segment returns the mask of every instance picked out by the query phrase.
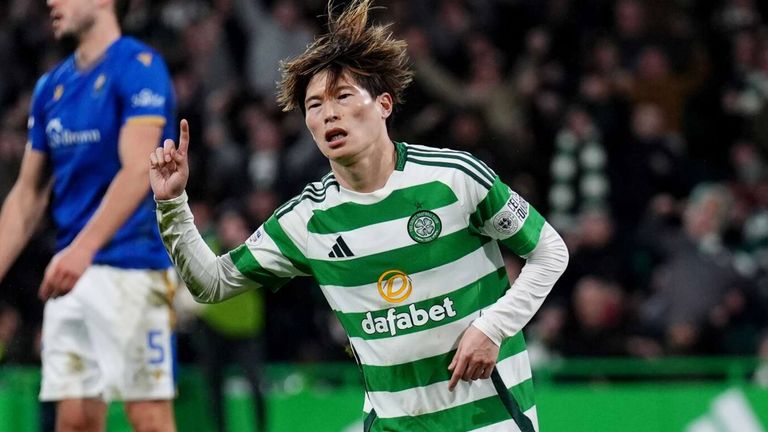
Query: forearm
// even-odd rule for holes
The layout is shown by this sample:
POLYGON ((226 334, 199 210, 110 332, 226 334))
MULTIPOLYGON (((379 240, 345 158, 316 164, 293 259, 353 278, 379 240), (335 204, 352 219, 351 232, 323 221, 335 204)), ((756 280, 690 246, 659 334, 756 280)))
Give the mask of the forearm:
POLYGON ((568 261, 568 251, 562 239, 549 224, 545 222, 538 245, 531 253, 519 276, 504 296, 482 313, 482 315, 472 323, 498 345, 505 338, 515 335, 522 329, 539 309, 557 280, 566 268, 568 261))
POLYGON ((17 183, 10 191, 0 211, 0 238, 2 242, 0 246, 0 280, 2 280, 9 269, 36 230, 45 211, 48 201, 50 186, 46 187, 39 191, 23 191, 17 183))
POLYGON ((194 225, 193 216, 187 202, 187 195, 185 193, 174 199, 157 201, 157 217, 162 239, 176 268, 193 296, 198 302, 209 303, 219 302, 236 295, 248 289, 257 288, 257 284, 245 278, 237 269, 228 254, 217 257, 210 249, 204 241, 194 225))

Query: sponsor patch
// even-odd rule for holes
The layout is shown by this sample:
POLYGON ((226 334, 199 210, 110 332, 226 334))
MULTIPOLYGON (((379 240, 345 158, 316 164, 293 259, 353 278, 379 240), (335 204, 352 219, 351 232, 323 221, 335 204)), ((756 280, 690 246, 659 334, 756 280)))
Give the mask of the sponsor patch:
POLYGON ((162 107, 165 103, 165 97, 161 95, 157 94, 153 92, 149 89, 145 88, 138 93, 132 96, 131 100, 133 107, 154 107, 152 108, 162 107))
POLYGON ((507 235, 511 235, 515 233, 518 229, 520 225, 517 216, 510 211, 505 210, 498 213, 494 218, 492 224, 494 229, 501 234, 507 235))
POLYGON ((413 287, 410 277, 405 273, 399 270, 389 270, 381 274, 378 280, 377 285, 378 292, 383 299, 391 303, 400 303, 406 300, 411 294, 413 287))
POLYGON ((60 118, 55 118, 50 120, 46 127, 46 133, 48 137, 50 147, 53 148, 74 146, 99 142, 101 138, 99 129, 79 130, 73 131, 64 127, 60 118))
POLYGON ((256 246, 262 243, 264 238, 264 235, 263 228, 260 227, 248 238, 247 242, 251 244, 252 245, 256 246))
POLYGON ((527 217, 528 213, 528 204, 520 195, 513 191, 511 191, 511 195, 506 205, 513 214, 518 218, 520 222, 524 221, 527 217))
POLYGON ((385 311, 367 312, 364 319, 361 322, 361 328, 367 335, 388 334, 395 337, 400 331, 405 331, 415 327, 421 327, 427 325, 432 322, 437 322, 456 317, 457 313, 455 309, 453 300, 446 296, 441 302, 430 306, 426 305, 422 308, 418 307, 417 304, 411 304, 406 308, 390 308, 385 311))

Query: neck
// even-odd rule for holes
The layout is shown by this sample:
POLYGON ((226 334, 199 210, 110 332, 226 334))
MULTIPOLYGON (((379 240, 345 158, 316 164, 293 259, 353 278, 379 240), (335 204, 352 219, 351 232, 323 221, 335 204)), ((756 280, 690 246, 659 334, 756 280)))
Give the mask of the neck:
POLYGON ((362 155, 354 161, 348 164, 331 161, 331 166, 335 176, 340 185, 348 189, 356 192, 365 193, 372 192, 381 188, 384 186, 395 168, 396 160, 396 153, 395 148, 391 141, 386 136, 386 142, 382 142, 372 147, 370 151, 362 155))
POLYGON ((77 66, 82 69, 88 68, 101 58, 111 44, 121 37, 121 31, 116 19, 113 15, 109 15, 100 19, 96 19, 93 25, 79 36, 78 45, 75 55, 77 66))

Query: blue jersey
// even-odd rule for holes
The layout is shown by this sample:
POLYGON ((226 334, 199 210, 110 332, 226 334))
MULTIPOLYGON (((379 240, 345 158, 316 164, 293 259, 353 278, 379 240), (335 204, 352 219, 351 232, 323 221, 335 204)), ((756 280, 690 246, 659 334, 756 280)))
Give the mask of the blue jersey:
MULTIPOLYGON (((123 125, 132 122, 144 122, 164 127, 159 146, 165 138, 174 138, 175 122, 174 116, 175 102, 172 85, 166 65, 156 52, 133 38, 122 37, 111 45, 98 63, 86 70, 78 69, 73 54, 38 81, 33 95, 29 125, 29 138, 33 149, 47 154, 52 166, 53 176, 52 214, 57 230, 57 252, 69 245, 94 214, 121 165, 118 149, 119 134, 123 125)), ((157 269, 170 267, 170 261, 160 238, 156 221, 154 202, 150 192, 111 240, 94 256, 94 264, 103 264, 122 268, 157 269)))

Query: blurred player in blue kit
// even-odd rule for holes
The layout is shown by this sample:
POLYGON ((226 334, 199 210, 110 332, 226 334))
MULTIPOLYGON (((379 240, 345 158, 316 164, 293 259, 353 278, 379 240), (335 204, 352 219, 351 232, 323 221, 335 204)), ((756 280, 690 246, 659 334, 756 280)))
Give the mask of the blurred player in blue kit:
POLYGON ((104 431, 107 401, 122 400, 134 431, 175 431, 172 403, 174 395, 171 301, 176 283, 156 225, 154 203, 149 193, 147 155, 164 139, 172 137, 175 104, 171 81, 164 61, 155 51, 134 39, 122 36, 118 19, 127 9, 127 0, 47 0, 55 39, 73 37, 77 44, 76 51, 39 79, 34 91, 29 122, 29 139, 19 176, 0 213, 0 281, 26 245, 49 204, 57 233, 56 254, 48 265, 38 294, 45 304, 42 340, 43 376, 40 397, 42 401, 57 401, 57 431, 104 431))

